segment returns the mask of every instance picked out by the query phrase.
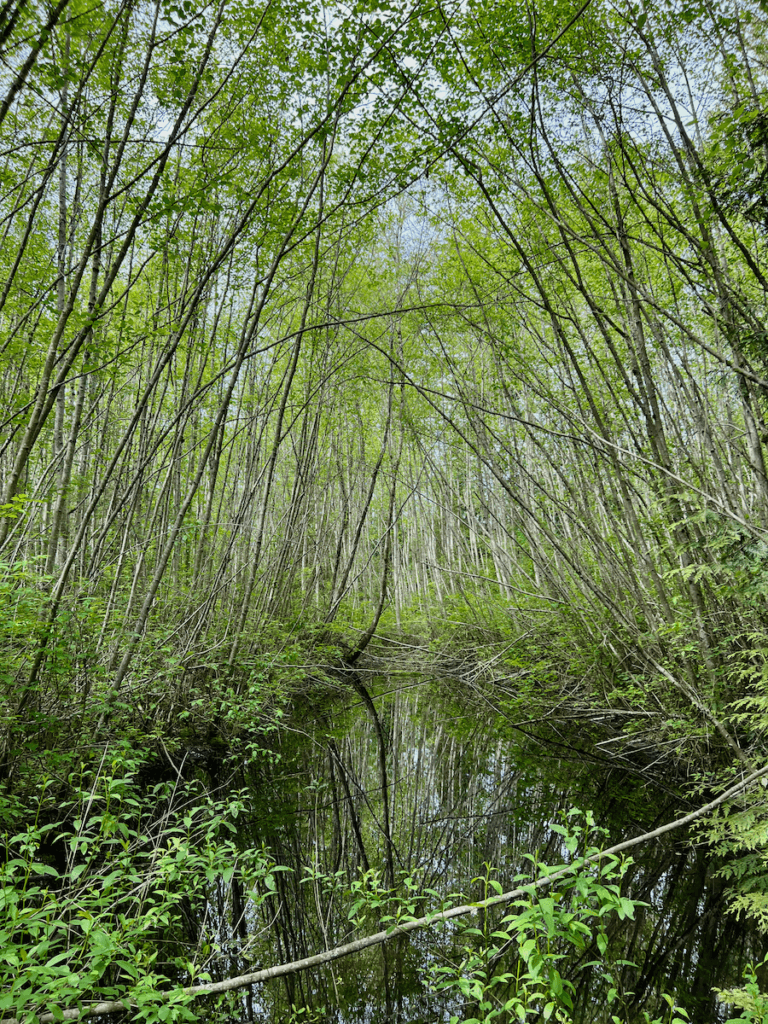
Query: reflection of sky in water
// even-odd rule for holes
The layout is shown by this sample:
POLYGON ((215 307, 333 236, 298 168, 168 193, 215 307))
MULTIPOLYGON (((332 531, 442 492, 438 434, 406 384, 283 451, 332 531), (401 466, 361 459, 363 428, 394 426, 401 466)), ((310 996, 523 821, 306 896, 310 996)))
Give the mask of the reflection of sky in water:
MULTIPOLYGON (((562 837, 550 827, 563 811, 584 800, 575 770, 541 758, 541 745, 503 739, 475 714, 450 717, 451 701, 427 686, 388 696, 376 703, 387 741, 388 786, 396 871, 411 876, 418 889, 432 888, 452 902, 450 893, 463 892, 470 901, 484 897, 482 877, 489 862, 504 890, 513 887, 518 876, 533 872, 528 854, 550 864, 571 860, 562 837), (558 769, 545 775, 548 762, 558 769)), ((282 738, 281 760, 251 780, 254 812, 239 839, 270 848, 277 861, 294 869, 277 877, 279 893, 258 907, 245 900, 245 938, 232 935, 232 887, 224 887, 208 904, 209 923, 221 950, 209 963, 214 979, 311 955, 380 929, 374 911, 357 927, 347 919, 351 898, 342 891, 362 875, 360 839, 372 868, 384 869, 383 805, 376 733, 363 708, 357 706, 330 723, 304 725, 292 747, 282 738), (309 862, 327 876, 341 872, 334 891, 298 879, 309 862), (328 752, 328 734, 334 735, 338 757, 332 761, 328 752), (339 761, 343 764, 347 784, 344 788, 339 761), (244 944, 248 949, 247 959, 239 954, 244 944)), ((296 1022, 438 1024, 463 1011, 459 997, 430 991, 430 974, 465 943, 457 921, 434 930, 411 933, 406 941, 387 944, 286 979, 275 979, 254 990, 250 1008, 245 992, 236 996, 237 1017, 268 1022, 288 1022, 291 1004, 315 1009, 296 1017, 296 1022)), ((658 944, 647 956, 667 972, 696 974, 699 954, 688 947, 700 941, 695 926, 684 942, 680 937, 681 910, 671 899, 691 867, 681 847, 674 854, 659 848, 630 869, 628 893, 652 905, 653 918, 632 928, 641 938, 632 955, 643 970, 645 937, 658 944)), ((711 910, 711 892, 704 886, 682 913, 704 918, 711 910)), ((590 991, 583 1001, 584 1024, 608 1020, 590 991)), ((640 988, 652 989, 654 980, 640 975, 640 988)), ((611 826, 623 829, 626 822, 614 820, 611 826)))

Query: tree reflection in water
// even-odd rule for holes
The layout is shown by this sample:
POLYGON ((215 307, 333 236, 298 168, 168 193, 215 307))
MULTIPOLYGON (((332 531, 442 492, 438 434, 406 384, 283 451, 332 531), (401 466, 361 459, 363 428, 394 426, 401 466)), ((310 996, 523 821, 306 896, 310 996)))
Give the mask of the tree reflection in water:
MULTIPOLYGON (((220 952, 209 963, 213 980, 272 964, 296 960, 334 947, 381 927, 373 912, 350 921, 350 887, 364 878, 386 878, 386 843, 380 743, 385 745, 392 853, 399 892, 408 878, 415 890, 480 900, 488 864, 504 890, 513 889, 516 877, 531 870, 530 855, 546 865, 568 859, 561 834, 552 827, 572 808, 591 808, 612 842, 652 829, 678 814, 684 801, 630 768, 594 759, 585 727, 521 729, 486 706, 483 712, 446 682, 372 677, 364 684, 373 696, 378 723, 357 693, 343 687, 336 693, 320 690, 307 699, 289 728, 280 730, 270 756, 232 782, 250 789, 253 812, 240 828, 239 843, 267 847, 286 871, 275 873, 275 895, 255 912, 234 876, 228 888, 219 887, 216 905, 220 952)), ((674 995, 695 1023, 706 1024, 728 1017, 711 989, 738 983, 745 963, 763 956, 763 940, 726 912, 725 884, 716 874, 718 863, 692 836, 675 833, 637 849, 622 884, 622 894, 645 903, 631 920, 606 920, 607 955, 592 946, 558 963, 559 972, 574 984, 574 1022, 598 1024, 616 1014, 628 1024, 663 1014, 662 992, 674 995)), ((411 933, 313 971, 294 973, 233 997, 232 1014, 245 1020, 409 1024, 431 1024, 471 1014, 471 1007, 452 994, 434 991, 434 969, 461 958, 457 925, 411 933)), ((515 971, 515 953, 511 949, 495 970, 515 971)), ((492 931, 503 910, 484 923, 492 931)))

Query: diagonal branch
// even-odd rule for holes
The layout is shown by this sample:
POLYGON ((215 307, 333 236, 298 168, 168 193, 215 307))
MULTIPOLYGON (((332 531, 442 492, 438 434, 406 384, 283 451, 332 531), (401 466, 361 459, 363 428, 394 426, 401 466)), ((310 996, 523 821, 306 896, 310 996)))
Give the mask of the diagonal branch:
MULTIPOLYGON (((434 912, 375 933, 312 956, 222 980, 159 993, 164 998, 184 996, 191 997, 220 994, 295 973, 340 959, 371 947, 383 944, 399 936, 456 918, 476 914, 481 910, 505 904, 534 891, 548 887, 553 883, 605 858, 614 856, 698 820, 725 803, 759 780, 765 785, 768 766, 747 776, 713 800, 684 816, 640 836, 627 840, 556 870, 532 882, 491 898, 434 912)), ((58 1014, 44 1013, 37 1016, 38 1024, 51 1024, 63 1020, 77 1020, 127 1010, 134 1005, 128 998, 121 1000, 104 1001, 79 1008, 60 1010, 58 1014)), ((0 1024, 21 1024, 21 1018, 12 1017, 0 1019, 0 1024)))

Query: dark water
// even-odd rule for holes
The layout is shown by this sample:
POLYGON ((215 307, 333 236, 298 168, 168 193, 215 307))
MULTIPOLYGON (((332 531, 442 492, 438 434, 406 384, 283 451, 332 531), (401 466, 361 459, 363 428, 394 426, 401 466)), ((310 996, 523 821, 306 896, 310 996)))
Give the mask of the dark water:
MULTIPOLYGON (((270 752, 235 781, 248 789, 253 809, 241 826, 239 843, 268 847, 277 862, 291 870, 275 874, 276 894, 257 909, 239 892, 237 879, 219 889, 216 910, 219 952, 209 962, 214 979, 305 957, 378 930, 387 905, 352 923, 350 886, 366 881, 401 894, 429 889, 458 903, 480 899, 488 892, 482 878, 490 875, 506 892, 535 859, 555 865, 568 856, 558 825, 584 822, 572 809, 591 809, 606 832, 605 846, 636 835, 676 816, 685 807, 679 796, 642 773, 591 756, 592 742, 585 725, 556 730, 543 723, 524 726, 499 714, 493 700, 445 681, 361 675, 303 696, 288 725, 275 733, 270 752)), ((738 984, 744 964, 762 955, 761 940, 726 913, 726 893, 709 852, 687 835, 676 834, 638 849, 621 883, 622 895, 646 903, 630 921, 606 916, 602 951, 594 941, 556 961, 558 972, 572 984, 573 1021, 585 1022, 653 1020, 668 1010, 661 993, 673 994, 695 1022, 707 1024, 729 1016, 712 996, 712 987, 738 984)), ((436 992, 437 968, 460 964, 483 940, 454 926, 418 932, 322 967, 277 979, 232 997, 231 1016, 245 1021, 428 1024, 475 1016, 478 1008, 456 988, 436 992)), ((493 966, 496 975, 521 972, 514 943, 493 966)), ((483 917, 481 927, 490 935, 505 911, 496 909, 483 917)), ((493 990, 502 1003, 519 983, 513 979, 493 990)), ((526 1020, 542 1019, 531 1005, 526 1020)), ((520 1019, 503 1013, 496 1020, 520 1019)))

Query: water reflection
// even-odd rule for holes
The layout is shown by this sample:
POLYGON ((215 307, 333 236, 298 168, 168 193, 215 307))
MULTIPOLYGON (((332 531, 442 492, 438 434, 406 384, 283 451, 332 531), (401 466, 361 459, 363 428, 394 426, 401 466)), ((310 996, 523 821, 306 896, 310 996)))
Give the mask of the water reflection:
MULTIPOLYGON (((529 854, 546 863, 560 863, 567 855, 553 823, 572 806, 592 807, 614 842, 674 816, 681 806, 630 774, 595 765, 579 755, 579 742, 548 746, 546 733, 525 735, 438 680, 400 686, 376 677, 363 680, 377 714, 343 678, 335 691, 320 688, 296 710, 291 725, 277 734, 272 758, 251 765, 237 782, 249 788, 253 811, 240 832, 240 843, 268 846, 278 862, 291 870, 275 874, 275 895, 255 910, 236 879, 219 889, 216 909, 220 953, 212 962, 212 975, 221 977, 306 957, 380 928, 375 915, 351 922, 349 888, 368 872, 385 883, 389 850, 400 893, 407 877, 414 888, 481 899, 488 864, 505 890, 530 867, 529 854)), ((678 835, 639 850, 624 880, 623 893, 648 904, 632 921, 609 920, 607 934, 611 975, 606 977, 605 958, 594 945, 562 962, 559 971, 575 985, 574 1021, 596 1024, 617 1015, 629 1024, 663 1013, 662 992, 676 993, 693 1021, 709 1024, 728 1016, 712 997, 711 986, 737 984, 744 961, 761 956, 760 941, 725 912, 724 890, 705 851, 678 835)), ((317 969, 290 975, 232 998, 231 1014, 246 1021, 435 1024, 472 1011, 456 994, 435 993, 431 980, 434 968, 462 957, 457 925, 412 934, 317 969)), ((497 970, 515 969, 514 949, 497 970)))

